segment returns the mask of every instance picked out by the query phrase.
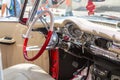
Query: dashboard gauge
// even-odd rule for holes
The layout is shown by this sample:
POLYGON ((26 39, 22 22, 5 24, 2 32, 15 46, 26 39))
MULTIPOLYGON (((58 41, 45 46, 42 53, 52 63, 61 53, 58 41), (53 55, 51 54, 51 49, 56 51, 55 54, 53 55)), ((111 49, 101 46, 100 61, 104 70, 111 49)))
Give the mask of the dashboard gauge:
POLYGON ((82 39, 83 37, 85 41, 91 41, 93 37, 93 35, 86 33, 84 33, 82 37, 82 39))
POLYGON ((68 31, 71 36, 72 37, 78 39, 82 34, 82 32, 75 24, 71 23, 68 25, 67 24, 68 31))

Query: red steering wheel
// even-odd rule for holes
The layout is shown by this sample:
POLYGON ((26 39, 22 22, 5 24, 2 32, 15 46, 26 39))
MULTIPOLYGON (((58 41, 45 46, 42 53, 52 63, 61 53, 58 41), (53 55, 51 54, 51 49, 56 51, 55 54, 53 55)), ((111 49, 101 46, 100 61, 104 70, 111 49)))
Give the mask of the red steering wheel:
MULTIPOLYGON (((38 15, 36 16, 38 17, 34 18, 34 20, 30 23, 27 31, 25 35, 24 36, 25 38, 24 39, 23 52, 24 58, 29 61, 32 61, 38 58, 44 51, 49 43, 52 36, 54 23, 53 16, 53 15, 50 11, 46 10, 42 12, 38 15), (47 13, 50 17, 50 22, 49 26, 50 28, 48 30, 47 36, 45 38, 44 42, 42 44, 44 45, 42 45, 40 49, 40 47, 38 48, 39 47, 35 48, 35 46, 32 46, 28 44, 28 42, 31 37, 32 30, 34 25, 40 17, 41 17, 45 14, 47 13), (36 55, 32 56, 34 57, 29 57, 28 55, 28 51, 33 51, 31 50, 35 51, 33 50, 38 50, 36 55)), ((34 39, 33 44, 35 40, 36 39, 34 39)))

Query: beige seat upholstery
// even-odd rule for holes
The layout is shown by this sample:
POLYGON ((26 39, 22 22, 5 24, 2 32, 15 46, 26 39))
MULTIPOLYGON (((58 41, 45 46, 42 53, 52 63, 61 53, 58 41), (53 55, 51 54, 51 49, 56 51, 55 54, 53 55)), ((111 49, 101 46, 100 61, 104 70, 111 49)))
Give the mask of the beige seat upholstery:
POLYGON ((4 74, 4 80, 54 80, 50 75, 41 68, 38 66, 33 64, 27 63, 23 63, 25 64, 20 64, 10 67, 6 69, 5 68, 3 72, 4 74))

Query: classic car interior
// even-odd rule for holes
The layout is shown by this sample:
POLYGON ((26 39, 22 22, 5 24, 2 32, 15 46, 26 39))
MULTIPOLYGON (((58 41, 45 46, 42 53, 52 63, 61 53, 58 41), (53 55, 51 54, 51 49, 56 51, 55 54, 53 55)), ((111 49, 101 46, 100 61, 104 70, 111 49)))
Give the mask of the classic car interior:
MULTIPOLYGON (((30 6, 30 11, 28 11, 28 0, 25 0, 24 3, 19 19, 17 18, 11 18, 0 19, 0 46, 2 57, 2 63, 4 71, 3 70, 5 80, 41 80, 96 80, 120 80, 120 24, 120 17, 109 15, 104 14, 100 14, 100 16, 96 15, 78 16, 68 16, 70 17, 62 16, 57 16, 54 14, 49 10, 43 10, 40 14, 36 14, 37 11, 41 0, 34 0, 34 4, 31 8, 30 6), (13 73, 14 79, 12 76, 8 76, 12 73, 13 73), (18 74, 18 72, 21 73, 22 74, 18 74), (17 73, 16 71, 17 69, 18 71, 17 73), (31 72, 28 71, 30 70, 31 72)), ((110 0, 89 0, 97 4, 108 1, 110 0)), ((120 14, 120 12, 117 13, 120 14)))

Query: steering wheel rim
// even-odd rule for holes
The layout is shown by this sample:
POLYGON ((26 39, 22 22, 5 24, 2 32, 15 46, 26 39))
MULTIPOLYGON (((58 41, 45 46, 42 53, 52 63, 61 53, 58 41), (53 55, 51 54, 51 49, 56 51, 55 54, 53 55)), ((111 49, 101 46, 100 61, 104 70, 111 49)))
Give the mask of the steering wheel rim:
POLYGON ((29 27, 25 35, 23 47, 23 54, 25 59, 29 61, 32 61, 37 59, 44 51, 49 43, 52 36, 54 23, 53 16, 53 15, 50 11, 46 10, 44 11, 43 11, 38 15, 37 16, 31 23, 29 26, 29 27), (50 16, 50 27, 48 31, 48 33, 46 37, 46 39, 39 51, 36 55, 30 58, 29 56, 28 58, 27 49, 27 45, 29 38, 29 36, 33 26, 38 19, 43 15, 46 13, 48 13, 50 16))

